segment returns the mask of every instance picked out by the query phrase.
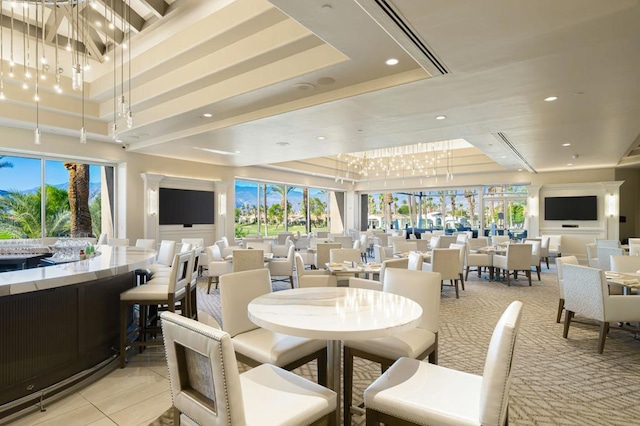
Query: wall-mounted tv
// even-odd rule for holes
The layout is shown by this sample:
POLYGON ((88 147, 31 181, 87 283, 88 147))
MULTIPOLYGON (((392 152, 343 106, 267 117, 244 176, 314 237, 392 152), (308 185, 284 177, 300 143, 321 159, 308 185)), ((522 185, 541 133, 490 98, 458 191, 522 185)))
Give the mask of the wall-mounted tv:
POLYGON ((181 225, 210 224, 214 224, 214 201, 215 199, 213 191, 186 190, 182 189, 160 188, 159 193, 159 225, 181 225))
POLYGON ((545 197, 545 220, 597 220, 597 196, 568 196, 566 197, 545 197))

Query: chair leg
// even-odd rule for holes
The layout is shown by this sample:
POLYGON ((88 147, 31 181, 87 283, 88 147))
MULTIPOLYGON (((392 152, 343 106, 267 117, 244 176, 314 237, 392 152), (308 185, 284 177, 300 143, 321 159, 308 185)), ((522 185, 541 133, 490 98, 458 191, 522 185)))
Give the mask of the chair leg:
POLYGON ((505 270, 506 279, 508 287, 509 285, 510 287, 510 272, 507 270, 505 270))
POLYGON ((546 257, 544 258, 546 263, 547 269, 549 269, 549 257, 546 257))
POLYGON ((562 311, 564 308, 564 299, 560 298, 559 301, 557 315, 557 323, 560 323, 561 319, 562 311))
POLYGON ((379 414, 376 410, 366 409, 366 426, 378 426, 380 425, 380 421, 379 414))
POLYGON ((539 282, 541 279, 541 274, 540 276, 541 271, 541 267, 540 265, 536 265, 536 269, 538 280, 539 282))
POLYGON ((602 322, 600 326, 600 330, 598 348, 598 353, 602 355, 605 343, 605 341, 606 337, 609 330, 609 322, 602 322))
POLYGON ((211 276, 208 277, 207 294, 211 293, 210 292, 210 290, 212 282, 213 277, 211 276))
POLYGON ((464 292, 465 288, 465 287, 463 275, 462 273, 459 274, 462 289, 464 292))
POLYGON ((526 275, 528 279, 529 285, 529 286, 533 286, 532 285, 531 271, 530 269, 526 271, 526 275))
POLYGON ((452 280, 452 284, 455 286, 456 298, 457 299, 459 299, 459 295, 458 280, 452 280))
POLYGON ((351 415, 350 411, 352 403, 353 372, 353 364, 354 360, 350 349, 346 345, 343 348, 343 398, 344 396, 343 405, 343 417, 345 425, 351 425, 351 415))
MULTIPOLYGON (((465 279, 468 279, 469 271, 470 271, 470 267, 468 265, 466 268, 466 272, 465 279)), ((478 268, 478 274, 480 277, 480 268, 478 268)))
POLYGON ((328 354, 326 349, 321 352, 317 359, 317 368, 318 384, 322 386, 327 386, 327 376, 328 354))
POLYGON ((568 333, 572 317, 574 316, 574 312, 567 310, 565 310, 565 320, 563 333, 563 337, 566 338, 568 337, 568 333))
POLYGON ((120 305, 120 364, 120 368, 125 368, 126 345, 126 341, 127 325, 126 323, 127 319, 127 314, 128 304, 121 302, 120 305))
POLYGON ((294 287, 294 283, 293 276, 289 276, 289 279, 292 290, 294 287))

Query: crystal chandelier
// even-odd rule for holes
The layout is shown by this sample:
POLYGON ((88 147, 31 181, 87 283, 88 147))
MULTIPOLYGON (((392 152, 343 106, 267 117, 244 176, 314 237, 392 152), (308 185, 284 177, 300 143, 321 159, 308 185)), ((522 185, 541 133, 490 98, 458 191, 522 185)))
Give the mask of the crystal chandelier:
POLYGON ((36 144, 41 144, 41 135, 39 115, 41 98, 48 97, 50 102, 51 92, 62 94, 61 78, 63 74, 70 77, 72 90, 80 93, 80 143, 87 143, 87 130, 85 126, 85 109, 86 71, 90 70, 89 60, 108 61, 112 58, 106 53, 111 46, 114 63, 114 122, 112 126, 114 139, 118 138, 116 121, 120 116, 130 129, 133 125, 133 115, 131 109, 131 69, 130 64, 126 81, 125 72, 124 50, 128 51, 129 64, 131 59, 131 13, 130 0, 28 0, 0 0, 0 24, 2 28, 0 39, 0 101, 11 100, 5 89, 5 81, 19 82, 24 90, 33 90, 36 114, 34 140, 36 144), (116 45, 120 45, 120 90, 118 94, 116 74, 116 45), (121 15, 116 14, 116 9, 121 9, 121 15), (125 80, 127 84, 127 92, 125 92, 125 80))
POLYGON ((410 177, 419 177, 422 184, 422 178, 433 177, 437 184, 439 176, 444 176, 447 181, 452 181, 454 176, 453 172, 454 158, 453 154, 456 144, 454 140, 444 141, 378 149, 344 154, 338 154, 337 159, 345 167, 337 167, 335 180, 343 182, 346 178, 354 181, 358 179, 368 180, 375 179, 390 179, 410 177))

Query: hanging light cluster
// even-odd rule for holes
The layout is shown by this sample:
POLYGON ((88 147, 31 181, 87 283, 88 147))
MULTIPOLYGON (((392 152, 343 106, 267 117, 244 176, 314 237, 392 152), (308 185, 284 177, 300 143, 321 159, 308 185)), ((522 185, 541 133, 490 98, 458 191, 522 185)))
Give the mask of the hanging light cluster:
POLYGON ((437 180, 440 173, 439 169, 445 168, 445 176, 447 181, 453 180, 453 141, 449 140, 431 143, 421 143, 413 145, 378 149, 337 155, 338 160, 342 160, 346 167, 344 171, 338 170, 335 179, 355 179, 357 174, 363 179, 372 179, 403 178, 407 176, 433 177, 437 180), (338 176, 341 172, 345 176, 338 176))
MULTIPOLYGON (((8 9, 0 8, 0 21, 3 29, 0 34, 0 101, 7 99, 5 91, 5 78, 21 79, 23 90, 30 90, 33 86, 36 109, 36 127, 33 141, 39 145, 41 135, 39 124, 39 105, 41 100, 40 91, 49 75, 52 75, 52 88, 57 94, 62 94, 61 77, 64 71, 60 64, 62 55, 70 54, 71 64, 71 86, 73 91, 81 92, 81 116, 80 143, 87 143, 87 132, 85 126, 85 72, 91 68, 89 62, 90 56, 88 44, 91 29, 105 27, 102 32, 107 48, 116 46, 116 33, 118 25, 124 34, 121 51, 128 50, 130 61, 131 28, 129 21, 131 13, 130 0, 124 0, 122 17, 117 18, 114 1, 104 0, 104 13, 98 12, 99 5, 97 0, 1 0, 2 5, 9 5, 8 9), (45 45, 51 45, 55 52, 52 64, 46 57, 45 45), (21 53, 23 76, 17 76, 17 58, 21 53), (58 34, 62 21, 66 21, 66 35, 58 34), (56 35, 47 34, 47 28, 51 27, 51 21, 56 35), (10 29, 9 35, 10 39, 6 45, 5 29, 10 29), (8 72, 5 76, 5 62, 8 58, 8 72)), ((114 64, 114 109, 113 138, 117 139, 116 116, 125 118, 128 129, 133 126, 131 103, 125 98, 124 53, 121 53, 121 94, 117 95, 115 59, 114 64)), ((128 87, 129 99, 131 92, 131 69, 129 65, 128 87)), ((111 58, 105 53, 103 59, 107 62, 111 58)))

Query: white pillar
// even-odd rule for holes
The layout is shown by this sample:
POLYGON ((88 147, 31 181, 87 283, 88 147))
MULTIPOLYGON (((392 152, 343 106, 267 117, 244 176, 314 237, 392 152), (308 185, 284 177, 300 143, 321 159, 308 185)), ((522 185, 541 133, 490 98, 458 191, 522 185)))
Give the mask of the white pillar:
POLYGON ((143 195, 144 199, 143 203, 144 213, 144 239, 152 239, 159 240, 159 218, 158 211, 159 207, 158 203, 159 197, 159 185, 164 176, 155 174, 145 173, 141 173, 141 177, 144 182, 144 186, 143 195))

